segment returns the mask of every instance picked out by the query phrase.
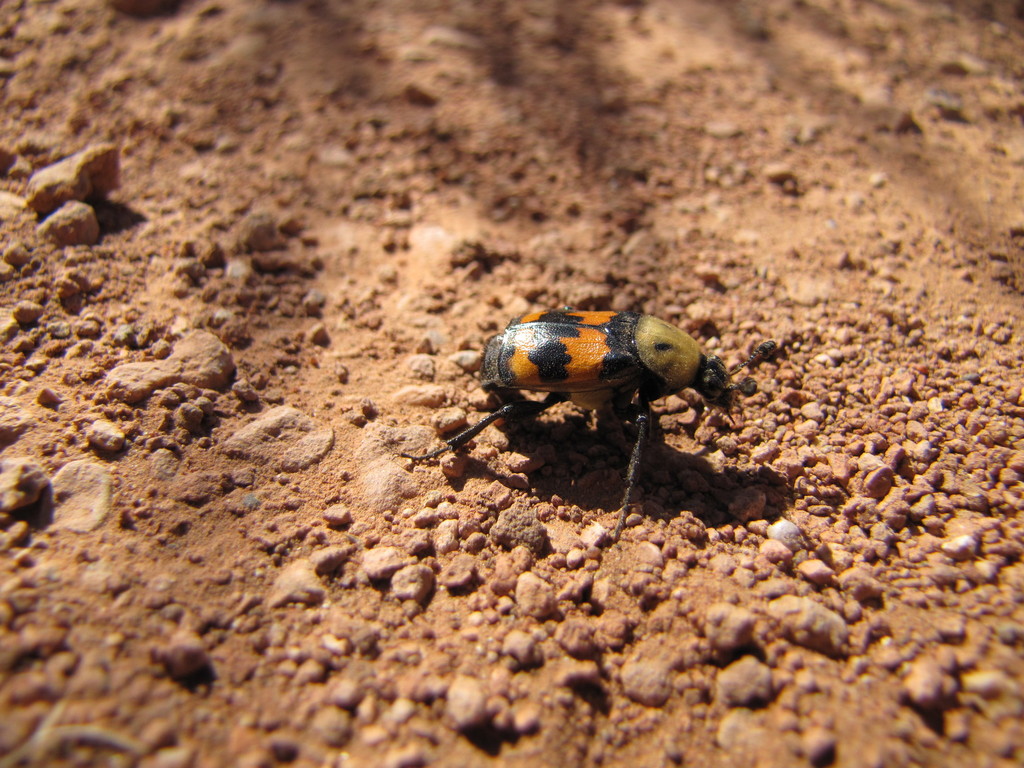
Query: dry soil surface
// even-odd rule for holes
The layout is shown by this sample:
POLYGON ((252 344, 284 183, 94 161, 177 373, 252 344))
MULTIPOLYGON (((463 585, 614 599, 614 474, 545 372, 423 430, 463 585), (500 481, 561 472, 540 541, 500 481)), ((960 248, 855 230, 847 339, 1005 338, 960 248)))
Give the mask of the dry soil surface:
POLYGON ((1022 3, 906 0, 639 1, 1 0, 0 38, 0 767, 94 765, 156 768, 298 766, 1012 766, 1024 763, 1024 406, 1021 365, 1024 216, 1024 14, 1022 3), (680 326, 732 365, 769 337, 780 351, 753 372, 761 390, 726 415, 687 390, 656 403, 660 422, 621 541, 610 543, 634 427, 562 404, 534 420, 487 429, 465 451, 418 463, 405 459, 497 406, 476 377, 483 341, 525 311, 561 307, 648 312, 680 326))

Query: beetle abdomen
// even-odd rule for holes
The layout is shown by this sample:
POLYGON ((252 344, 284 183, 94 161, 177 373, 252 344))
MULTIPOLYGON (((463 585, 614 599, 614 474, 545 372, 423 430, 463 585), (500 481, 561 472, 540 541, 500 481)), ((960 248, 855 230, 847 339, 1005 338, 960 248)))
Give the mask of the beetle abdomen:
POLYGON ((504 332, 488 341, 483 364, 484 386, 563 392, 567 393, 600 390, 612 390, 635 384, 641 371, 634 339, 638 315, 633 313, 551 311, 525 315, 511 322, 504 332))

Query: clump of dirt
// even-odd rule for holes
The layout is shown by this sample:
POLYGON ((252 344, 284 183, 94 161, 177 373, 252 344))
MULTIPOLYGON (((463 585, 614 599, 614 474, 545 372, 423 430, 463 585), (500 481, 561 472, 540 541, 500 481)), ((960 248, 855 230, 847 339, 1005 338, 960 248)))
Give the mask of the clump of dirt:
POLYGON ((0 765, 268 766, 273 765, 1016 765, 1024 760, 1024 564, 1024 380, 1021 376, 1024 20, 1014 4, 617 2, 428 4, 388 2, 55 2, 0 6, 0 765), (536 419, 486 429, 464 450, 424 462, 408 461, 498 406, 477 380, 483 341, 525 311, 562 307, 651 313, 685 330, 732 366, 770 337, 780 350, 756 371, 760 391, 723 413, 688 389, 656 403, 659 424, 621 541, 611 542, 634 430, 611 416, 559 404, 536 419))

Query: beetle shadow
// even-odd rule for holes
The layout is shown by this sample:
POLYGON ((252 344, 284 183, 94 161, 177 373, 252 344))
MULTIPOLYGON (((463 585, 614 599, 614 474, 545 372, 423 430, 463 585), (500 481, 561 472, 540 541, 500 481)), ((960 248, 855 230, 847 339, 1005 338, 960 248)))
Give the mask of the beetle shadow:
MULTIPOLYGON (((739 466, 728 458, 723 467, 707 459, 715 446, 704 446, 692 452, 675 448, 664 441, 660 428, 655 430, 645 451, 633 496, 632 510, 654 519, 672 520, 689 513, 711 528, 757 519, 774 520, 793 504, 793 491, 785 477, 767 465, 739 466), (763 509, 760 502, 757 491, 764 495, 763 509)), ((530 493, 546 503, 561 501, 591 513, 586 520, 600 514, 617 514, 626 488, 626 473, 636 432, 614 417, 569 411, 552 418, 524 420, 500 427, 509 441, 509 450, 531 457, 555 456, 529 475, 530 493)), ((500 477, 501 473, 472 465, 467 472, 484 471, 500 477)))

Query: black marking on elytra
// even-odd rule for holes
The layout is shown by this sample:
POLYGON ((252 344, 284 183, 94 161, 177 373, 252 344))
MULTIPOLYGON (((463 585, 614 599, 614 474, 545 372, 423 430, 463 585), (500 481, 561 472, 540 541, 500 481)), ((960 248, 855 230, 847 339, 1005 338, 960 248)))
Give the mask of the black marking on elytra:
POLYGON ((615 380, 623 371, 634 369, 638 366, 638 354, 635 341, 635 332, 637 323, 640 316, 636 314, 623 312, 616 315, 605 324, 606 332, 606 340, 609 350, 604 356, 600 375, 602 380, 615 380))
POLYGON ((545 312, 541 315, 533 322, 549 323, 559 325, 580 325, 584 322, 583 318, 571 312, 556 310, 545 312))
POLYGON ((528 354, 528 359, 537 367, 541 382, 552 382, 563 381, 569 378, 567 367, 572 359, 568 352, 567 347, 560 339, 549 337, 542 341, 540 345, 528 354))

